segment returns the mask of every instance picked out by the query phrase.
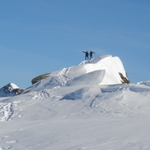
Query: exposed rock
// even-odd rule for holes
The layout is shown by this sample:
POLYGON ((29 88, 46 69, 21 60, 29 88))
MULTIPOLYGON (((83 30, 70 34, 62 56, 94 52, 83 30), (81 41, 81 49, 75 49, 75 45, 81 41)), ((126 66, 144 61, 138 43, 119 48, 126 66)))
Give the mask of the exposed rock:
POLYGON ((36 77, 31 80, 32 84, 33 84, 45 78, 49 77, 49 73, 45 73, 47 74, 40 75, 36 77))
POLYGON ((123 74, 119 72, 119 74, 122 80, 121 82, 124 83, 129 83, 130 82, 127 78, 123 76, 123 74))
POLYGON ((20 94, 25 90, 20 88, 19 87, 12 83, 11 83, 7 84, 7 85, 2 87, 1 89, 0 87, 0 97, 14 96, 20 94))

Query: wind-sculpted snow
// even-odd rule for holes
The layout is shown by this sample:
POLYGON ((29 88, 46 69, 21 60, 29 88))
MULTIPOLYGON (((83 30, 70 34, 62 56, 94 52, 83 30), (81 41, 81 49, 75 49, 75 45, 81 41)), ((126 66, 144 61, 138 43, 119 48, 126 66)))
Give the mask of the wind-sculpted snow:
POLYGON ((33 118, 37 120, 39 119, 61 117, 70 118, 78 118, 79 116, 82 118, 86 118, 95 116, 99 117, 103 116, 119 118, 149 118, 150 108, 150 87, 146 84, 134 84, 102 85, 86 85, 80 86, 82 85, 65 86, 57 87, 50 89, 44 89, 40 91, 39 90, 18 96, 18 99, 20 99, 20 104, 14 107, 15 101, 10 103, 4 102, 6 103, 1 103, 1 121, 5 121, 11 119, 12 116, 14 120, 15 119, 13 114, 17 114, 22 117, 18 118, 17 116, 17 120, 25 117, 27 120, 33 118))
POLYGON ((85 74, 73 79, 68 81, 66 84, 66 86, 71 86, 75 85, 73 86, 77 85, 79 86, 80 85, 94 85, 98 83, 102 82, 103 76, 105 75, 105 71, 103 70, 99 70, 91 72, 85 74))
POLYGON ((57 72, 51 73, 49 77, 38 82, 29 88, 22 94, 17 96, 11 97, 0 98, 0 146, 0 150, 21 150, 19 149, 28 150, 38 150, 36 149, 45 150, 150 150, 150 141, 149 143, 150 133, 149 127, 150 121, 150 81, 131 84, 123 84, 120 82, 120 78, 117 73, 119 70, 125 73, 121 64, 116 65, 116 61, 119 62, 118 58, 113 59, 112 57, 108 56, 103 57, 98 57, 90 61, 85 61, 78 65, 73 67, 63 69, 57 72), (110 68, 114 68, 111 71, 110 68))
MULTIPOLYGON (((88 115, 93 114, 99 116, 104 115, 116 117, 144 117, 149 117, 150 109, 150 87, 146 86, 138 85, 133 85, 122 85, 102 86, 92 86, 84 87, 80 89, 78 89, 70 93, 65 94, 61 99, 62 100, 67 100, 67 101, 71 100, 75 101, 76 100, 81 102, 81 105, 84 104, 82 109, 80 110, 82 111, 87 109, 89 110, 88 115), (140 91, 144 90, 143 91, 143 92, 140 91)), ((84 115, 86 114, 85 112, 84 115)))
POLYGON ((1 101, 0 106, 0 121, 6 121, 18 119, 29 119, 33 118, 37 120, 39 119, 61 117, 70 118, 78 118, 80 115, 80 118, 86 118, 95 116, 99 117, 103 116, 119 118, 149 118, 150 108, 150 87, 148 82, 138 84, 128 84, 122 85, 124 84, 114 85, 86 85, 80 86, 82 85, 56 87, 52 89, 44 89, 40 91, 35 91, 25 94, 18 96, 13 100, 5 100, 1 101))
POLYGON ((84 61, 78 65, 77 66, 73 66, 69 68, 65 68, 59 71, 53 72, 49 75, 49 77, 38 82, 31 86, 30 90, 41 90, 44 88, 51 89, 55 87, 58 87, 72 85, 104 85, 117 84, 121 84, 122 82, 122 80, 119 74, 120 73, 126 78, 128 79, 126 75, 126 72, 123 65, 121 61, 118 57, 112 57, 111 55, 107 55, 107 56, 93 58, 92 60, 88 61, 84 61))
POLYGON ((63 149, 73 150, 80 149, 85 149, 89 150, 92 149, 96 150, 103 149, 101 150, 109 149, 118 150, 123 149, 128 150, 139 150, 141 149, 146 150, 150 148, 149 138, 150 132, 149 133, 150 95, 150 86, 149 82, 143 82, 136 84, 97 85, 82 85, 56 86, 55 88, 39 90, 35 90, 25 94, 11 98, 1 98, 0 105, 0 120, 2 124, 0 124, 1 131, 0 134, 0 148, 3 150, 15 149, 13 150, 26 149, 32 150, 37 149, 54 149, 58 150, 63 149))
POLYGON ((78 118, 80 115, 80 118, 86 118, 95 116, 98 117, 104 116, 118 118, 149 118, 150 108, 150 87, 145 84, 128 84, 124 85, 120 84, 118 85, 92 85, 66 86, 58 87, 51 89, 45 89, 31 92, 24 95, 18 96, 22 99, 27 99, 21 104, 19 104, 18 114, 22 116, 21 118, 29 119, 33 118, 37 120, 42 119, 59 117, 72 118, 78 118), (20 109, 25 111, 19 112, 20 109), (22 113, 26 113, 23 115, 22 113))

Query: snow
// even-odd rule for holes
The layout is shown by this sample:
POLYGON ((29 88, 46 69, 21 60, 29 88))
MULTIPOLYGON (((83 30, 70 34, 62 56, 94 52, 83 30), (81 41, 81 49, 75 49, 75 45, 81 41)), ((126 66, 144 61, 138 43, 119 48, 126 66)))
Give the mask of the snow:
POLYGON ((61 70, 51 73, 49 77, 37 83, 33 86, 31 87, 32 89, 41 90, 44 88, 48 88, 49 89, 54 87, 65 86, 76 84, 84 85, 101 85, 116 84, 120 84, 122 80, 119 74, 120 73, 121 73, 128 79, 123 65, 121 61, 118 57, 113 57, 110 55, 105 55, 107 56, 98 57, 91 59, 93 60, 88 61, 84 61, 78 65, 77 66, 73 66, 69 68, 65 68, 61 70))
POLYGON ((10 85, 11 85, 13 89, 18 89, 19 87, 13 83, 10 83, 10 85))
POLYGON ((150 132, 149 128, 150 124, 150 81, 140 82, 132 84, 122 84, 118 75, 119 71, 125 76, 127 76, 121 60, 117 57, 113 57, 109 55, 95 58, 90 61, 84 61, 78 65, 51 73, 49 77, 40 81, 29 88, 30 92, 12 97, 0 97, 0 150, 38 150, 36 149, 45 150, 150 150, 150 132))

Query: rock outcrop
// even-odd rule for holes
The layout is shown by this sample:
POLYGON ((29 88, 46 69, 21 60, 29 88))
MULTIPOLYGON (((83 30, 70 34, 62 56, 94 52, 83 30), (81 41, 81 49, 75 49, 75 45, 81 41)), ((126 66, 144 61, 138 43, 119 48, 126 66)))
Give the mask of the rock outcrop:
POLYGON ((36 77, 31 80, 32 84, 33 84, 39 81, 48 77, 49 77, 49 73, 45 73, 47 74, 40 75, 36 77))
POLYGON ((6 85, 1 88, 0 89, 0 97, 4 97, 13 96, 20 94, 25 90, 20 88, 19 87, 12 83, 10 83, 6 85))

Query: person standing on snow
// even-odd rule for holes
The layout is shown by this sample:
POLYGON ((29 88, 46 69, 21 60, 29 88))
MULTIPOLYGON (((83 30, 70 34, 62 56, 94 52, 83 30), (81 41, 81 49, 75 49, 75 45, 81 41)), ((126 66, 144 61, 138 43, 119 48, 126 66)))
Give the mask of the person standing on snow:
POLYGON ((91 49, 90 52, 90 58, 91 60, 93 56, 93 52, 95 55, 95 51, 94 53, 91 49))
POLYGON ((85 60, 88 60, 89 59, 89 55, 88 51, 83 51, 84 54, 85 52, 85 60))

